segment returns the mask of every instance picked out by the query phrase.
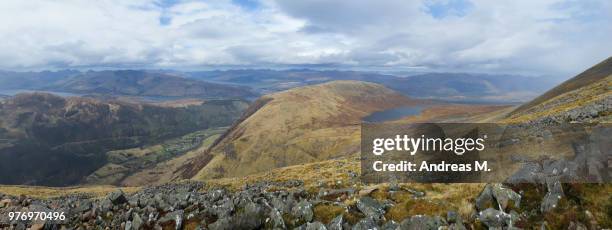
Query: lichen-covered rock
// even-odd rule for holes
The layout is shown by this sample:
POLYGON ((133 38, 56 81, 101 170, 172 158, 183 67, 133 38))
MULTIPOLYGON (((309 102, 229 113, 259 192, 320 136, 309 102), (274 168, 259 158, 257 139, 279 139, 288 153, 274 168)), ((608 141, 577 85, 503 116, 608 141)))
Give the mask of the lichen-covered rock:
POLYGON ((330 230, 342 230, 343 228, 344 223, 344 219, 342 215, 340 215, 331 220, 327 227, 330 230))
POLYGON ((357 203, 357 207, 362 213, 376 221, 380 221, 380 220, 384 219, 385 210, 385 206, 379 202, 370 197, 363 197, 359 199, 357 203))
POLYGON ((435 230, 442 226, 443 223, 436 219, 426 215, 417 215, 409 218, 407 218, 400 223, 400 227, 401 229, 412 230, 435 230))
POLYGON ((504 225, 505 227, 506 219, 508 218, 508 214, 507 214, 502 211, 491 208, 489 208, 485 210, 480 212, 478 216, 478 219, 488 227, 491 228, 497 228, 501 229, 504 225))
POLYGON ((367 217, 362 219, 352 227, 352 230, 367 230, 378 229, 378 225, 376 222, 376 221, 369 217, 367 217))
POLYGON ((292 213, 293 217, 295 217, 297 222, 301 222, 306 223, 312 221, 314 215, 312 203, 309 202, 305 200, 301 200, 294 208, 293 206, 292 213))

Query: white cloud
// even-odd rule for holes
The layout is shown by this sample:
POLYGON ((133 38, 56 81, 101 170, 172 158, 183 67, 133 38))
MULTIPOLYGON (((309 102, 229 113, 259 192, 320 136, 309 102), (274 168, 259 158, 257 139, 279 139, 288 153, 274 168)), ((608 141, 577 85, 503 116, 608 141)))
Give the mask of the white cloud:
POLYGON ((256 67, 309 64, 333 64, 339 66, 367 68, 372 67, 401 68, 417 66, 433 69, 544 74, 573 74, 612 54, 612 48, 608 41, 612 34, 612 3, 605 0, 533 0, 499 1, 477 0, 424 0, 420 1, 388 0, 384 1, 346 0, 329 1, 325 0, 261 0, 255 10, 233 4, 231 0, 187 1, 163 7, 155 1, 49 1, 29 1, 7 0, 0 2, 0 68, 20 69, 113 66, 117 67, 186 68, 221 65, 242 65, 256 67))

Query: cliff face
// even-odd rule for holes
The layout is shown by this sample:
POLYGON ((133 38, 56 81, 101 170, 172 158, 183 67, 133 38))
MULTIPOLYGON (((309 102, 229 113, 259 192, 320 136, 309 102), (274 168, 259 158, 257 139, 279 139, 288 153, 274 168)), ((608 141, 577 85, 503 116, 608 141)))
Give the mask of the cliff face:
POLYGON ((132 104, 116 102, 105 102, 83 98, 64 98, 48 94, 34 93, 36 94, 21 94, 0 103, 0 168, 0 184, 21 184, 66 185, 80 182, 84 177, 106 163, 104 153, 111 150, 136 147, 210 127, 226 126, 236 119, 246 106, 245 102, 233 100, 213 101, 191 106, 177 108, 163 107, 144 104, 132 104))

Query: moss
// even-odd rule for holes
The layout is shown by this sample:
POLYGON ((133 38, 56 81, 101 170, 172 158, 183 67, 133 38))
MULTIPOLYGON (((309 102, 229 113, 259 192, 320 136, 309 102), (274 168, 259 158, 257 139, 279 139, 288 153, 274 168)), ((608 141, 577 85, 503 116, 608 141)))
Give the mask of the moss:
POLYGON ((416 215, 428 215, 432 216, 439 215, 441 216, 445 214, 449 207, 438 202, 426 199, 411 199, 405 201, 400 204, 391 207, 385 215, 386 219, 394 220, 399 222, 403 220, 408 217, 416 215))
POLYGON ((349 211, 344 213, 343 216, 346 221, 352 225, 356 224, 358 222, 365 217, 362 213, 357 211, 355 206, 351 206, 350 208, 349 206, 349 211))
POLYGON ((389 193, 387 190, 387 188, 380 188, 375 190, 369 195, 373 198, 380 201, 383 201, 389 198, 389 193))
POLYGON ((339 215, 343 214, 345 210, 343 207, 335 205, 321 204, 315 206, 314 211, 314 220, 319 221, 323 223, 327 224, 332 221, 331 220, 339 215))
POLYGON ((197 229, 200 225, 200 219, 196 218, 191 218, 193 219, 188 219, 183 227, 183 229, 188 230, 193 230, 197 229))

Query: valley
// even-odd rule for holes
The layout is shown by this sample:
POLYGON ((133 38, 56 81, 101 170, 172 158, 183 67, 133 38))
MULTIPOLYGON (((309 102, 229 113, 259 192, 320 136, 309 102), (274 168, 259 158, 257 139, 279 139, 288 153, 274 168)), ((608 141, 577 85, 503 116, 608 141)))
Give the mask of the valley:
MULTIPOLYGON (((197 99, 190 96, 175 101, 165 100, 148 102, 104 101, 88 98, 64 98, 41 93, 17 95, 2 102, 2 126, 3 147, 13 151, 15 146, 34 146, 19 143, 25 140, 53 150, 66 150, 78 158, 70 158, 85 168, 78 172, 78 178, 73 171, 62 174, 77 186, 64 188, 48 187, 0 186, 0 196, 10 208, 24 208, 17 195, 26 194, 32 202, 47 202, 55 207, 83 206, 69 225, 76 226, 92 222, 104 226, 115 226, 120 223, 151 227, 193 229, 204 226, 210 229, 237 228, 257 229, 292 228, 322 226, 328 229, 387 227, 413 229, 447 227, 453 229, 483 229, 496 226, 528 228, 535 226, 550 229, 579 225, 594 229, 611 226, 609 215, 612 205, 610 184, 554 183, 554 176, 544 173, 553 183, 514 183, 395 183, 365 184, 360 179, 360 126, 362 122, 426 122, 495 123, 532 126, 535 130, 562 123, 587 123, 595 126, 608 124, 610 120, 610 67, 612 62, 608 59, 572 79, 523 105, 479 103, 466 104, 451 100, 448 94, 422 98, 407 96, 382 84, 350 80, 332 81, 298 87, 267 94, 250 103, 234 99, 197 99), (70 141, 42 135, 39 130, 65 129, 65 125, 80 130, 96 130, 96 135, 84 133, 61 134, 70 141), (110 134, 100 133, 102 126, 86 127, 93 120, 103 122, 104 127, 112 127, 110 134), (108 146, 100 144, 104 134, 112 138, 108 146), (154 221, 144 222, 142 218, 148 215, 160 215, 154 221), (83 146, 93 143, 100 148, 95 151, 83 146), (128 213, 123 206, 131 207, 131 217, 124 218, 128 213), (82 162, 95 162, 95 165, 83 165, 82 162), (75 198, 76 193, 88 198, 75 198), (113 213, 103 218, 100 213, 113 213)), ((543 164, 544 172, 553 172, 556 164, 543 164)), ((20 165, 35 164, 32 157, 20 165)), ((467 98, 483 96, 463 92, 467 98)), ((38 184, 32 179, 20 184, 38 184)), ((76 167, 62 162, 74 171, 76 167)))
POLYGON ((7 184, 54 185, 72 185, 83 182, 84 177, 104 165, 107 161, 106 152, 119 149, 141 147, 200 130, 230 125, 246 106, 246 102, 239 100, 213 100, 204 102, 200 105, 175 108, 143 104, 134 104, 115 101, 100 101, 95 99, 72 97, 66 98, 44 93, 34 93, 32 94, 19 94, 0 103, 0 166, 0 174, 5 176, 0 178, 0 183, 7 184))

